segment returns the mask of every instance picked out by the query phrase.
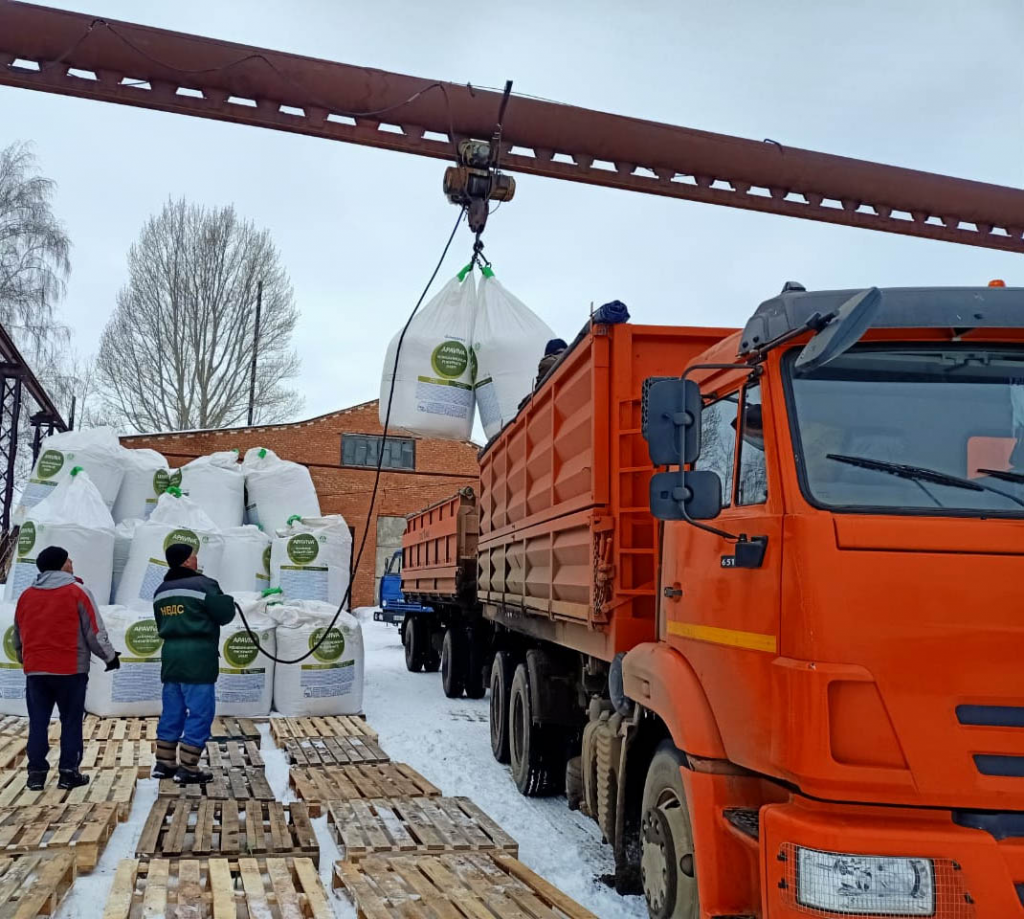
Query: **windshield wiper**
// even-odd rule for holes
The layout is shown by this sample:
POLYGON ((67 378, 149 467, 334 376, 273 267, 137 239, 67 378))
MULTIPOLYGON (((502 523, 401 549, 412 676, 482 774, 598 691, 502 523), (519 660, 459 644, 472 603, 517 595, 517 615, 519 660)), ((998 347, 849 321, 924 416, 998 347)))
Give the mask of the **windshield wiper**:
POLYGON ((978 468, 978 472, 1000 480, 1017 484, 1024 484, 1024 474, 1003 470, 997 470, 986 468, 978 468))
MULTIPOLYGON (((829 453, 826 458, 862 468, 873 469, 920 483, 926 482, 978 492, 988 491, 1000 495, 1024 508, 1024 501, 1000 489, 936 470, 924 467, 879 460, 866 457, 829 453)), ((933 494, 920 486, 938 505, 943 506, 933 494)))

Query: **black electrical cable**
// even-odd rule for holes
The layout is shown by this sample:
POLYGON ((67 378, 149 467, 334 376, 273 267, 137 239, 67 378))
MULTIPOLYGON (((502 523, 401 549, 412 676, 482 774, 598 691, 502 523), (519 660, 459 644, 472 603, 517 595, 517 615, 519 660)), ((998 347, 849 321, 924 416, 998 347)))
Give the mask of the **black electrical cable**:
MULTIPOLYGON (((464 207, 460 212, 440 257, 429 279, 399 335, 392 371, 392 377, 383 427, 379 454, 375 472, 375 476, 361 541, 352 572, 358 571, 366 544, 379 487, 389 426, 401 350, 406 333, 441 268, 466 212, 464 207)), ((300 663, 314 654, 327 638, 330 631, 335 626, 340 615, 350 601, 352 589, 352 578, 342 600, 330 623, 310 649, 300 657, 292 660, 280 659, 263 648, 257 635, 249 625, 239 604, 234 604, 246 631, 260 653, 278 664, 290 665, 300 663)))

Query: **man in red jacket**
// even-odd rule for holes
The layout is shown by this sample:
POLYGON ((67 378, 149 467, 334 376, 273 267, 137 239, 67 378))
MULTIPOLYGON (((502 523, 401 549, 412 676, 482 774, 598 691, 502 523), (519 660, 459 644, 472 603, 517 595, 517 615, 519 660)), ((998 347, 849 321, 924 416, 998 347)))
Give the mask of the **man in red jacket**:
POLYGON ((28 787, 33 790, 44 789, 48 768, 49 724, 55 704, 60 715, 61 727, 58 787, 68 789, 86 785, 90 779, 79 772, 83 749, 82 726, 91 652, 104 661, 109 671, 120 667, 119 654, 111 646, 95 600, 82 581, 74 576, 72 561, 64 549, 52 546, 40 551, 35 562, 40 572, 33 584, 22 593, 17 603, 13 638, 14 646, 26 676, 26 701, 29 715, 28 762, 28 787))

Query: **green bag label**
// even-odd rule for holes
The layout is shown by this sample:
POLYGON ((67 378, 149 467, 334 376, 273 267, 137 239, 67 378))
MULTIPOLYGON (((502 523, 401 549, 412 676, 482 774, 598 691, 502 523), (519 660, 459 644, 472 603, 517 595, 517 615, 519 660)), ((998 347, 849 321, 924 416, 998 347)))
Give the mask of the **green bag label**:
POLYGON ((12 625, 5 632, 3 640, 3 649, 8 660, 20 666, 14 644, 14 626, 12 625))
POLYGON ((264 574, 268 577, 270 576, 271 566, 271 545, 268 545, 265 549, 262 555, 262 559, 264 574))
POLYGON ((163 546, 165 551, 170 545, 178 543, 187 545, 191 547, 193 551, 198 552, 200 547, 200 539, 193 531, 186 529, 177 529, 168 534, 164 541, 163 546))
POLYGON ((127 648, 134 656, 143 658, 150 657, 158 653, 162 647, 163 641, 159 636, 155 619, 136 622, 127 629, 125 635, 125 643, 127 648))
POLYGON ((434 370, 439 376, 452 379, 462 376, 466 371, 469 364, 469 350, 459 341, 446 341, 437 346, 434 350, 431 357, 431 364, 434 370))
POLYGON ((39 458, 37 466, 37 473, 40 478, 45 479, 51 478, 61 470, 65 462, 65 456, 62 452, 50 449, 45 451, 39 458))
POLYGON ((226 661, 234 668, 245 668, 255 660, 259 652, 256 643, 247 632, 238 632, 226 639, 223 644, 223 655, 226 661))
MULTIPOLYGON (((313 653, 314 658, 325 663, 333 663, 338 661, 343 655, 345 648, 345 638, 343 632, 337 628, 331 628, 320 645, 313 653)), ((321 628, 313 631, 309 640, 309 647, 313 649, 324 634, 325 630, 321 628)))
POLYGON ((153 480, 153 490, 157 495, 161 495, 166 491, 168 487, 180 487, 181 481, 181 469, 174 470, 172 474, 166 469, 158 469, 154 475, 153 480))
POLYGON ((474 348, 470 349, 469 354, 470 377, 471 381, 475 381, 478 374, 478 359, 475 346, 474 348))
POLYGON ((24 523, 19 532, 17 552, 20 557, 26 555, 33 550, 36 539, 36 528, 34 523, 29 520, 24 523))
POLYGON ((289 540, 287 546, 287 553, 292 562, 297 565, 306 565, 315 560, 319 552, 319 548, 316 538, 311 534, 298 534, 289 540))

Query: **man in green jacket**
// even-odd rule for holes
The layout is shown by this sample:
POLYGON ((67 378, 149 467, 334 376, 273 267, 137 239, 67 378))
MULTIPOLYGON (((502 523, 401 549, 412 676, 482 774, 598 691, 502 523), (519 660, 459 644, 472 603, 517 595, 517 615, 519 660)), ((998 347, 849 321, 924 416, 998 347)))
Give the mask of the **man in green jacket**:
POLYGON ((166 548, 165 555, 169 570, 155 591, 153 604, 158 633, 163 642, 161 654, 162 710, 157 733, 157 763, 152 775, 157 778, 173 777, 180 784, 205 783, 212 780, 212 774, 199 770, 199 761, 209 738, 216 708, 215 685, 219 671, 219 629, 234 618, 234 599, 222 592, 217 582, 197 572, 197 554, 190 545, 175 542, 166 548))

